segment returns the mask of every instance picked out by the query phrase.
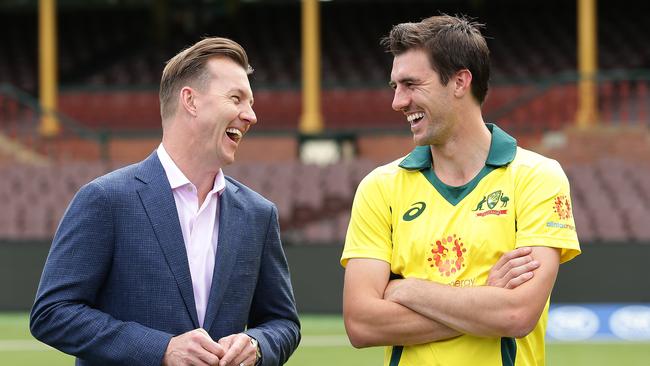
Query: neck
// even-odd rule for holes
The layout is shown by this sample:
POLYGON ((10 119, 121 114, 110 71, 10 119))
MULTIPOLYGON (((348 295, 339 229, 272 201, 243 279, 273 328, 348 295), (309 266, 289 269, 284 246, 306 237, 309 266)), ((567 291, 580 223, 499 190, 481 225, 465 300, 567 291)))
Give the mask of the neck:
POLYGON ((206 164, 207 159, 203 159, 199 156, 186 148, 193 145, 190 143, 183 143, 180 139, 170 138, 168 134, 163 134, 163 139, 162 143, 166 151, 177 166, 193 185, 196 187, 199 199, 199 206, 200 206, 214 186, 214 180, 220 168, 219 166, 211 165, 206 164))
POLYGON ((479 111, 478 115, 470 116, 466 116, 468 119, 459 119, 454 125, 452 130, 448 138, 440 144, 431 145, 431 149, 433 164, 433 168, 438 178, 446 184, 453 186, 461 186, 472 180, 480 171, 484 167, 489 151, 491 143, 491 135, 484 123, 479 111))

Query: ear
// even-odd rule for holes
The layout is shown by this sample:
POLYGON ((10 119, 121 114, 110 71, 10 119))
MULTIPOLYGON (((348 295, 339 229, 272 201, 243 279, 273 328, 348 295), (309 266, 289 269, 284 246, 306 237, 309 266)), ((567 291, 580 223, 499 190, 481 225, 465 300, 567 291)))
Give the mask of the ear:
POLYGON ((462 98, 466 94, 471 93, 471 86, 472 76, 471 72, 467 69, 461 69, 451 78, 454 83, 454 95, 458 98, 462 98))
POLYGON ((197 116, 197 110, 195 102, 196 102, 196 94, 191 87, 185 86, 180 91, 179 96, 180 100, 179 105, 188 113, 195 117, 197 116))

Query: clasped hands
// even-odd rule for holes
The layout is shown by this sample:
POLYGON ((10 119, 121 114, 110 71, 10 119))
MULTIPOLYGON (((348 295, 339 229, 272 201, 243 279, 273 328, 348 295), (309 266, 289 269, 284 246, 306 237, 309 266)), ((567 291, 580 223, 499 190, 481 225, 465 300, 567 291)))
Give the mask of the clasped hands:
POLYGON ((244 333, 233 334, 222 338, 215 342, 209 335, 206 330, 199 328, 174 337, 170 341, 164 355, 162 365, 168 366, 253 366, 256 362, 256 348, 251 341, 251 337, 244 333))

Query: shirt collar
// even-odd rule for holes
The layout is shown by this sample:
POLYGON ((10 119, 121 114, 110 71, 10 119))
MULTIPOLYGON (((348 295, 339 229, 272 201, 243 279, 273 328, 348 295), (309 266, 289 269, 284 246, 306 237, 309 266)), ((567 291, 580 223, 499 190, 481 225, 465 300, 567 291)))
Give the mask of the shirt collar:
MULTIPOLYGON (((486 123, 487 128, 491 133, 491 144, 486 161, 486 165, 498 167, 506 165, 514 160, 516 153, 517 144, 516 139, 511 136, 494 124, 490 123, 486 123)), ((430 168, 432 164, 431 150, 429 145, 415 147, 400 163, 399 166, 408 170, 420 170, 430 168)))
MULTIPOLYGON (((157 150, 158 157, 164 169, 171 186, 172 190, 189 184, 194 186, 178 167, 167 152, 162 143, 161 143, 157 150)), ((220 194, 225 190, 225 178, 222 170, 220 168, 214 180, 213 189, 209 192, 212 193, 216 192, 220 194)))

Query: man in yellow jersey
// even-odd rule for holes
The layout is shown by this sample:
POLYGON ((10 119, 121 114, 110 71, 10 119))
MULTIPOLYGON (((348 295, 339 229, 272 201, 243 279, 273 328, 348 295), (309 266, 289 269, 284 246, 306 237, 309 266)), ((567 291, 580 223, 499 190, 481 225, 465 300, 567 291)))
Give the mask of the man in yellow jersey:
POLYGON ((483 122, 481 107, 487 93, 489 74, 489 50, 477 24, 464 18, 443 15, 397 25, 382 42, 394 56, 390 85, 395 89, 392 109, 402 112, 409 123, 417 147, 407 156, 374 170, 361 183, 356 194, 341 263, 346 267, 344 294, 344 319, 349 338, 355 347, 387 346, 384 361, 386 366, 459 365, 543 365, 545 361, 544 340, 549 300, 560 264, 580 254, 572 213, 568 180, 557 162, 518 147, 515 140, 497 126, 483 122))

